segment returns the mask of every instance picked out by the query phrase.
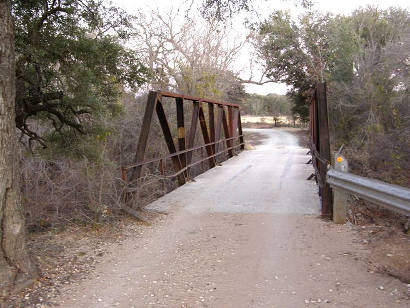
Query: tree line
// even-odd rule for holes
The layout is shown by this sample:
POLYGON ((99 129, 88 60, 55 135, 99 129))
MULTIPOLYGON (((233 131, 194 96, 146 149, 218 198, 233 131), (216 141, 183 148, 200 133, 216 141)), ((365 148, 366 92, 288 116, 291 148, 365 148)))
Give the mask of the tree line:
MULTIPOLYGON (((191 18, 187 12, 175 9, 167 12, 143 11, 133 15, 103 0, 0 0, 0 170, 0 220, 1 224, 0 275, 1 297, 15 286, 39 274, 26 251, 24 240, 25 230, 36 231, 63 226, 68 221, 100 222, 120 209, 119 166, 132 162, 147 89, 158 89, 240 103, 247 112, 258 115, 291 115, 302 122, 308 119, 307 91, 318 82, 326 81, 328 85, 329 113, 333 148, 345 144, 357 172, 410 187, 410 137, 409 64, 408 52, 410 45, 409 11, 401 9, 380 10, 370 7, 358 10, 346 17, 317 13, 308 1, 302 1, 307 10, 297 21, 286 11, 274 11, 267 20, 249 25, 251 33, 233 38, 227 20, 241 10, 252 10, 251 1, 203 1, 201 8, 204 18, 191 18), (244 86, 247 81, 240 78, 234 64, 244 45, 250 41, 253 45, 267 81, 286 83, 291 89, 286 97, 272 94, 265 96, 247 94, 244 86)), ((158 126, 154 144, 151 155, 165 148, 161 141, 158 126)))
POLYGON ((269 18, 258 25, 258 34, 254 43, 260 58, 264 60, 265 75, 272 80, 283 82, 292 87, 288 94, 293 101, 292 111, 301 119, 308 119, 308 92, 316 83, 326 81, 328 86, 329 121, 331 130, 332 146, 336 149, 344 143, 352 160, 354 171, 362 174, 405 186, 410 186, 410 151, 410 131, 409 72, 410 64, 408 56, 410 33, 410 15, 408 10, 397 8, 382 10, 372 7, 355 10, 349 16, 324 14, 309 10, 295 21, 288 12, 282 11, 273 12, 269 18))
POLYGON ((263 95, 255 94, 247 94, 244 98, 241 105, 243 112, 246 114, 262 116, 291 116, 291 103, 288 97, 284 95, 274 94, 263 95))

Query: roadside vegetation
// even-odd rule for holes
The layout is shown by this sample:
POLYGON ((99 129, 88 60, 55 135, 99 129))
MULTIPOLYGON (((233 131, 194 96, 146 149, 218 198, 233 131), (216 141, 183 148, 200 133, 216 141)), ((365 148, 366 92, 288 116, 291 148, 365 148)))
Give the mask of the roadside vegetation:
MULTIPOLYGON (((250 9, 248 1, 203 1, 202 13, 205 18, 186 18, 192 11, 171 10, 167 12, 147 11, 132 15, 104 0, 0 0, 5 20, 12 14, 15 26, 0 22, 5 39, 13 37, 14 48, 0 44, 0 60, 4 53, 15 59, 15 67, 1 67, 0 81, 15 81, 15 86, 7 83, 9 92, 16 95, 9 115, 16 125, 16 135, 19 141, 13 153, 3 154, 11 165, 14 158, 17 164, 4 181, 6 185, 14 176, 13 188, 21 198, 14 202, 13 215, 24 218, 28 232, 46 231, 52 228, 64 229, 69 223, 98 225, 121 215, 122 184, 120 167, 133 161, 147 93, 151 88, 222 100, 241 104, 247 114, 277 117, 285 116, 301 123, 308 121, 308 91, 318 82, 327 81, 331 133, 333 150, 345 145, 345 152, 355 173, 410 187, 410 112, 409 87, 410 11, 397 8, 385 10, 369 7, 360 9, 347 16, 320 14, 304 0, 306 12, 295 21, 287 11, 273 12, 269 18, 259 23, 249 24, 249 35, 232 39, 228 19, 239 11, 250 9), (258 82, 240 79, 235 63, 244 45, 250 42, 255 47, 257 61, 262 64, 266 81, 286 83, 291 89, 286 96, 271 94, 265 96, 245 93, 245 84, 258 82)), ((136 206, 140 207, 175 187, 174 181, 153 183, 142 195, 136 206)), ((18 271, 25 271, 25 264, 31 264, 25 254, 9 272, 0 271, 6 286, 15 283, 18 271)), ((159 127, 155 123, 148 156, 153 157, 166 150, 159 127)), ((2 250, 23 251, 25 246, 7 247, 2 250)), ((8 130, 3 140, 14 140, 14 133, 8 130)), ((2 217, 5 206, 2 202, 0 221, 8 221, 2 217)), ((170 122, 177 121, 170 108, 170 122)), ((7 188, 0 187, 5 201, 7 188)), ((0 261, 11 259, 0 254, 0 261)))
POLYGON ((291 116, 291 103, 288 97, 284 95, 272 94, 265 95, 253 94, 248 94, 243 100, 242 105, 242 109, 245 114, 261 116, 291 116))
MULTIPOLYGON (((355 11, 347 16, 337 16, 318 13, 314 10, 309 10, 296 21, 288 12, 278 11, 271 14, 270 18, 255 26, 257 33, 254 44, 264 62, 265 73, 268 79, 284 82, 292 88, 287 95, 293 102, 292 110, 294 117, 304 121, 308 120, 308 99, 315 84, 319 82, 327 82, 328 109, 331 143, 331 150, 335 152, 344 144, 344 154, 349 162, 350 171, 357 174, 410 188, 410 102, 409 89, 410 65, 408 52, 410 45, 410 11, 393 7, 385 11, 374 7, 366 7, 355 11)), ((349 220, 352 224, 361 225, 360 234, 365 235, 363 242, 369 245, 372 252, 369 258, 372 268, 399 278, 405 282, 409 281, 410 274, 408 263, 409 247, 408 243, 409 219, 359 199, 351 197, 348 213, 349 220)))
POLYGON ((408 11, 394 8, 385 10, 369 7, 355 11, 349 16, 335 16, 328 14, 319 14, 312 10, 303 15, 296 21, 292 19, 289 13, 280 11, 273 13, 269 19, 258 25, 258 34, 255 45, 264 64, 267 78, 277 81, 281 81, 293 87, 288 94, 293 103, 292 112, 301 120, 308 120, 308 108, 307 99, 310 89, 318 82, 326 81, 328 89, 329 119, 333 148, 337 149, 344 144, 354 172, 410 188, 410 134, 409 71, 410 65, 408 55, 410 32, 410 15, 408 11))

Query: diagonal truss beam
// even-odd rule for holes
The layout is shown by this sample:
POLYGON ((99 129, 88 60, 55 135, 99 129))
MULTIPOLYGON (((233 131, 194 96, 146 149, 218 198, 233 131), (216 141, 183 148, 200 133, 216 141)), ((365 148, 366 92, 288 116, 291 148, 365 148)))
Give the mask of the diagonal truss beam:
MULTIPOLYGON (((230 138, 232 137, 230 133, 230 131, 225 113, 226 112, 222 109, 223 110, 222 115, 222 120, 224 132, 226 143, 227 148, 231 148, 232 146, 232 140, 228 138, 230 138)), ((232 149, 229 149, 228 152, 228 156, 229 158, 233 157, 233 153, 232 149)), ((229 106, 228 107, 229 109, 229 106)))
MULTIPOLYGON (((200 125, 203 137, 204 143, 208 145, 211 141, 209 136, 207 127, 204 113, 203 108, 201 102, 200 104, 199 111, 199 115, 200 125)), ((213 156, 213 150, 212 145, 209 145, 205 147, 206 149, 207 155, 210 159, 208 160, 210 168, 213 168, 215 165, 215 160, 213 156)))
MULTIPOLYGON (((221 135, 222 124, 223 116, 223 108, 222 106, 218 106, 217 121, 216 125, 215 144, 215 153, 218 153, 220 143, 217 141, 220 141, 221 135)), ((217 161, 217 156, 216 159, 217 161)))
MULTIPOLYGON (((192 148, 194 145, 196 133, 197 125, 199 114, 199 102, 197 101, 193 101, 193 111, 192 115, 191 122, 188 139, 188 143, 187 145, 188 149, 192 148)), ((188 152, 186 161, 188 166, 191 163, 192 159, 192 152, 188 152)))
POLYGON ((230 106, 226 107, 228 108, 228 124, 230 137, 233 137, 233 108, 230 106))
MULTIPOLYGON (((147 143, 153 115, 154 111, 159 95, 159 93, 155 91, 150 91, 148 96, 147 105, 144 113, 142 125, 138 141, 136 153, 135 158, 135 163, 139 163, 144 161, 145 152, 147 147, 147 143)), ((137 166, 133 171, 130 178, 128 180, 138 179, 141 176, 142 166, 137 166)))
MULTIPOLYGON (((216 153, 219 153, 222 129, 224 130, 224 135, 226 144, 226 148, 218 156, 224 152, 228 152, 228 157, 233 157, 234 148, 239 147, 234 140, 239 139, 240 143, 243 143, 242 129, 240 115, 239 105, 164 92, 150 91, 144 114, 143 121, 136 150, 134 164, 126 167, 122 167, 122 176, 124 180, 130 182, 141 177, 142 170, 142 166, 153 162, 160 161, 160 168, 163 172, 163 160, 155 158, 147 161, 143 160, 147 149, 147 144, 154 110, 156 111, 166 144, 170 154, 167 158, 171 158, 173 166, 176 171, 175 175, 170 177, 177 177, 180 185, 185 183, 190 168, 198 163, 192 164, 192 158, 193 152, 206 147, 207 157, 199 162, 206 160, 208 161, 211 168, 215 166, 217 159, 216 153), (161 99, 163 97, 171 97, 175 99, 177 116, 177 147, 174 141, 161 99), (190 128, 187 137, 184 122, 184 104, 188 99, 193 105, 193 109, 190 128), (201 147, 194 147, 195 140, 198 120, 199 121, 203 138, 205 144, 201 147), (208 123, 205 116, 204 109, 205 104, 208 106, 208 123), (127 169, 132 169, 132 173, 127 177, 127 169)), ((245 147, 241 145, 242 150, 245 147)))
MULTIPOLYGON (((158 100, 156 106, 156 111, 160 125, 162 129, 165 140, 170 154, 176 153, 176 149, 172 136, 166 116, 161 102, 162 101, 158 100)), ((171 157, 174 168, 176 172, 180 171, 182 169, 182 165, 179 156, 173 156, 171 157)), ((181 174, 177 176, 179 185, 183 185, 185 183, 185 179, 183 174, 181 174)))

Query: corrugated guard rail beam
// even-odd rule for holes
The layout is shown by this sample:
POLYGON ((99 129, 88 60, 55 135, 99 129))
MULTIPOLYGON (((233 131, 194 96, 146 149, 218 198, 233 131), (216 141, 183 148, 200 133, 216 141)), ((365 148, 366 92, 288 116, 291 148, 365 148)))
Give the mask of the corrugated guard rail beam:
POLYGON ((390 184, 377 180, 363 177, 349 173, 335 170, 332 168, 327 171, 327 182, 335 189, 339 189, 367 200, 381 206, 410 217, 410 189, 395 185, 390 184))

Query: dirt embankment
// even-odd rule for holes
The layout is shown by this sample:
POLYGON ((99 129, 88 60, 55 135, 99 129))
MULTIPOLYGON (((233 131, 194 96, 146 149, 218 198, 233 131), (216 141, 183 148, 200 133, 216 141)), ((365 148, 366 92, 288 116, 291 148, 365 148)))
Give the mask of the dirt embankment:
POLYGON ((370 251, 368 258, 369 268, 377 272, 386 274, 397 278, 406 283, 410 283, 410 245, 409 220, 397 214, 392 213, 377 206, 352 197, 349 205, 348 212, 349 222, 355 225, 358 232, 363 243, 369 247, 370 251))

